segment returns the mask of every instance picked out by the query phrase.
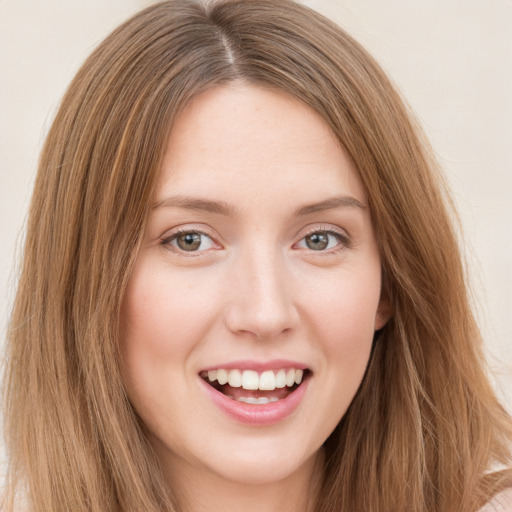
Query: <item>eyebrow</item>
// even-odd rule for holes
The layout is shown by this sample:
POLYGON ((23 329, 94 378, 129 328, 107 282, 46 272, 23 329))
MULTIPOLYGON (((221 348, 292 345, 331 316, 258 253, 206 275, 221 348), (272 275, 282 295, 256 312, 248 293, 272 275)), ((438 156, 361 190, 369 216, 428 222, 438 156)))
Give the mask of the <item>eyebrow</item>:
MULTIPOLYGON (((235 208, 231 205, 223 201, 215 201, 185 196, 171 196, 155 203, 153 209, 168 207, 175 207, 218 214, 226 216, 233 216, 235 212, 235 208)), ((301 207, 295 211, 295 216, 304 216, 323 211, 339 208, 353 208, 366 209, 365 205, 357 199, 351 196, 343 196, 330 198, 320 202, 307 205, 301 207)))
POLYGON ((154 204, 153 209, 165 207, 175 207, 212 213, 228 216, 232 216, 234 213, 234 207, 223 201, 215 201, 185 196, 173 196, 162 200, 154 204))
POLYGON ((342 207, 347 208, 355 208, 366 209, 366 205, 365 205, 357 199, 351 196, 344 196, 335 197, 316 203, 304 206, 298 209, 295 213, 296 216, 303 216, 322 211, 334 209, 342 207))

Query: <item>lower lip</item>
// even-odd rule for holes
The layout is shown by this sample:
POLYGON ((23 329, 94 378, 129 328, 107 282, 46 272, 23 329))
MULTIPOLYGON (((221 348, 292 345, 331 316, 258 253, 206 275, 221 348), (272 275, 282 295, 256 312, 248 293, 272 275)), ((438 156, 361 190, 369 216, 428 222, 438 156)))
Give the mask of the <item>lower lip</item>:
POLYGON ((239 422, 256 426, 271 425, 282 421, 296 410, 305 394, 309 381, 308 377, 291 393, 287 397, 274 402, 263 404, 249 404, 232 399, 212 387, 199 376, 203 387, 216 406, 229 416, 239 422))

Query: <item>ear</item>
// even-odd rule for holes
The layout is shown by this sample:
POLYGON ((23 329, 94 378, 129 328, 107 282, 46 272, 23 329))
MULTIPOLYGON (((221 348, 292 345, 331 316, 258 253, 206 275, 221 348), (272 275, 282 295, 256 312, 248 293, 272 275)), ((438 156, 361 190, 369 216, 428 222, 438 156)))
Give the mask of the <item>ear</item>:
POLYGON ((376 312, 375 321, 375 332, 383 328, 391 317, 393 313, 393 309, 390 302, 388 298, 384 294, 382 295, 376 312))

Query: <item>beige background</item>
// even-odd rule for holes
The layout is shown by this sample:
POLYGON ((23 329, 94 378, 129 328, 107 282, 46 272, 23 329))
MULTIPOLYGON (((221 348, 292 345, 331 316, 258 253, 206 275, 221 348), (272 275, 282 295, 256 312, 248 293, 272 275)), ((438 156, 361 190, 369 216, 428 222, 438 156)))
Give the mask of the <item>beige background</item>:
MULTIPOLYGON (((507 405, 512 410, 512 231, 512 0, 311 0, 304 2, 335 19, 370 50, 390 74, 420 119, 446 172, 462 217, 465 233, 470 273, 473 279, 478 313, 484 333, 497 388, 507 405)), ((140 8, 153 3, 145 0, 0 0, 0 237, 0 352, 15 284, 15 248, 19 246, 39 150, 43 139, 66 86, 85 57, 113 27, 140 8)))

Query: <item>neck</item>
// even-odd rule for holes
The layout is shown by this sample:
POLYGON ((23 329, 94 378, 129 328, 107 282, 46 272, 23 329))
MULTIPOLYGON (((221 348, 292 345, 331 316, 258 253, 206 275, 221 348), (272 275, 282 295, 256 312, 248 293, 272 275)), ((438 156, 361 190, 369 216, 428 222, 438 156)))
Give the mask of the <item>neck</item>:
POLYGON ((320 489, 323 473, 323 452, 319 451, 298 470, 282 480, 266 483, 239 482, 225 479, 218 475, 207 472, 199 472, 197 468, 173 467, 172 474, 172 488, 174 489, 180 512, 262 512, 314 512, 316 500, 320 489))

